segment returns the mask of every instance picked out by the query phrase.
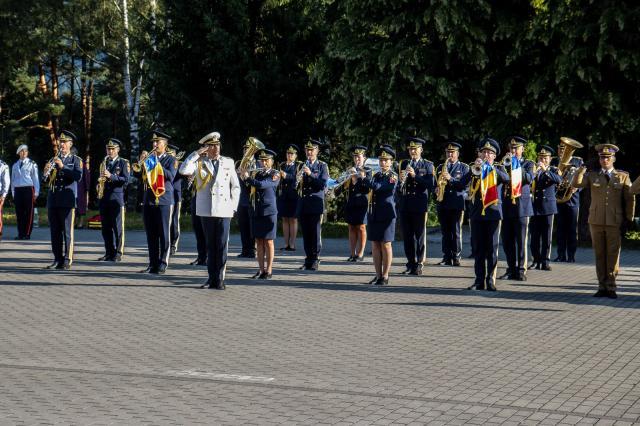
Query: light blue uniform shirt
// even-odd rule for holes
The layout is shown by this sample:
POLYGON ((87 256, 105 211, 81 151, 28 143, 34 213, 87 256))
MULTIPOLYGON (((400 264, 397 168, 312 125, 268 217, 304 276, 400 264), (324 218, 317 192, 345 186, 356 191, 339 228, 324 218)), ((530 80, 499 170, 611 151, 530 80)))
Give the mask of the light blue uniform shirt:
POLYGON ((38 167, 36 163, 29 158, 25 158, 25 160, 19 160, 12 166, 11 181, 11 191, 13 196, 15 196, 14 192, 16 187, 34 187, 34 192, 36 196, 39 194, 40 188, 40 184, 38 174, 38 167))

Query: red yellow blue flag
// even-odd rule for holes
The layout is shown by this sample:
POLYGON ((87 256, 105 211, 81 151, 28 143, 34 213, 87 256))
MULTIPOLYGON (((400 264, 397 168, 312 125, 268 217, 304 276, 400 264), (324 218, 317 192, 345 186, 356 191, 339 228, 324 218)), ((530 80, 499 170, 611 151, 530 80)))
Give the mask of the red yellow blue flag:
POLYGON ((149 155, 144 163, 145 165, 146 181, 156 198, 156 205, 159 201, 159 197, 165 193, 165 181, 163 168, 157 156, 155 155, 149 155))
POLYGON ((511 192, 510 197, 514 205, 516 203, 515 199, 521 196, 522 192, 522 169, 520 161, 515 155, 511 155, 511 171, 510 175, 511 181, 511 192))
POLYGON ((483 205, 482 215, 484 215, 486 208, 494 204, 498 203, 498 198, 497 175, 493 166, 486 162, 483 162, 481 169, 481 178, 480 182, 481 194, 483 205))

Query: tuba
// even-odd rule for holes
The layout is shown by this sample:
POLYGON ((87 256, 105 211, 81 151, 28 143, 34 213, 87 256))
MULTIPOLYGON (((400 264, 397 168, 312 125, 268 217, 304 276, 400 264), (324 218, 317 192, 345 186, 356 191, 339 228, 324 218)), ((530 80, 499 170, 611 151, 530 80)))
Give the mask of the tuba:
POLYGON ((560 137, 560 143, 564 148, 562 156, 559 160, 558 168, 558 172, 562 178, 562 182, 557 187, 556 199, 558 203, 565 203, 570 200, 570 199, 577 190, 570 185, 574 175, 577 171, 576 167, 571 166, 570 163, 573 152, 578 149, 583 148, 582 144, 575 140, 567 137, 560 137))
POLYGON ((103 198, 104 194, 105 185, 106 181, 106 177, 104 175, 105 169, 106 171, 106 166, 107 162, 110 157, 109 156, 105 156, 105 157, 99 168, 100 176, 98 179, 97 188, 96 186, 97 195, 97 199, 100 200, 103 198))
POLYGON ((246 149, 241 160, 239 164, 238 170, 243 171, 251 171, 256 169, 256 165, 255 154, 260 150, 265 148, 264 144, 256 138, 250 136, 245 146, 246 149))

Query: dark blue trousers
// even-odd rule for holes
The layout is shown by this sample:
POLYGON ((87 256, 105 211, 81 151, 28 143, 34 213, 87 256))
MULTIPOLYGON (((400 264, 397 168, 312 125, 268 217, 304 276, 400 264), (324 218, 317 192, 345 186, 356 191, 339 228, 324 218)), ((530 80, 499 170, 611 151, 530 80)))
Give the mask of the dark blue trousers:
POLYGON ((75 216, 75 208, 61 207, 48 208, 48 218, 50 229, 52 249, 55 261, 61 264, 64 263, 71 265, 73 261, 74 228, 73 227, 75 216))
POLYGON ((255 242, 252 232, 250 210, 250 206, 239 206, 237 212, 238 224, 240 232, 242 249, 241 247, 241 254, 252 257, 256 255, 255 242))
POLYGON ((143 221, 146 232, 149 254, 149 264, 153 270, 162 266, 166 268, 169 259, 170 239, 170 222, 173 205, 143 205, 143 221))
POLYGON ((509 272, 514 274, 520 272, 525 273, 527 265, 527 241, 529 217, 520 217, 514 218, 502 219, 502 242, 507 262, 509 272))
POLYGON ((105 246, 105 254, 109 257, 114 257, 118 255, 122 256, 124 251, 124 222, 125 208, 116 201, 112 200, 102 202, 99 209, 101 217, 102 235, 105 246))
POLYGON ((408 269, 412 269, 424 263, 426 255, 426 227, 427 213, 416 213, 401 211, 400 216, 404 248, 405 255, 407 259, 406 265, 408 269))
POLYGON ((566 204, 558 204, 558 212, 556 216, 557 224, 556 236, 557 240, 557 252, 559 257, 566 259, 574 259, 577 248, 577 234, 579 207, 577 206, 569 206, 566 204))
POLYGON ((196 214, 196 199, 195 194, 191 200, 190 208, 192 228, 194 232, 196 240, 197 254, 198 259, 202 260, 206 260, 207 256, 207 248, 206 239, 202 222, 202 218, 196 214))
POLYGON ((475 283, 476 287, 481 288, 485 287, 485 283, 495 285, 495 281, 498 261, 499 242, 500 230, 500 220, 493 221, 481 220, 476 221, 472 220, 471 226, 473 243, 474 245, 473 249, 475 256, 474 271, 475 269, 475 283))
POLYGON ((462 247, 462 229, 463 210, 443 209, 438 209, 438 214, 442 236, 442 244, 443 260, 451 260, 460 259, 462 247))
POLYGON ((14 201, 17 225, 18 237, 22 238, 26 237, 30 237, 33 223, 34 207, 34 201, 33 201, 35 190, 34 186, 25 186, 23 187, 16 187, 14 191, 14 201))
POLYGON ((321 237, 321 224, 322 214, 300 214, 299 220, 303 238, 303 244, 306 257, 305 258, 305 266, 309 267, 318 261, 322 246, 321 237))
POLYGON ((544 265, 548 265, 550 258, 551 239, 554 215, 540 215, 531 218, 530 226, 531 248, 534 262, 544 265))
POLYGON ((182 201, 179 201, 174 204, 171 221, 170 228, 170 237, 171 235, 170 244, 171 248, 177 251, 180 234, 180 221, 181 209, 182 201))
POLYGON ((207 265, 209 281, 211 285, 218 286, 224 281, 226 269, 230 223, 231 218, 207 217, 200 217, 202 222, 203 227, 206 240, 207 252, 207 265))

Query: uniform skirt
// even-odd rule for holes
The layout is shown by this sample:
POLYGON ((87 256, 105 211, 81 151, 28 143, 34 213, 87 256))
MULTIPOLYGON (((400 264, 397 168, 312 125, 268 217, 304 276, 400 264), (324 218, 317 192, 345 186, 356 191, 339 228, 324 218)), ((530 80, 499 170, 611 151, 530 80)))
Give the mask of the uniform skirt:
POLYGON ((296 218, 296 212, 297 204, 298 200, 296 198, 290 199, 286 199, 280 198, 277 200, 278 214, 279 216, 285 218, 296 218))
POLYGON ((358 206, 350 206, 348 203, 345 207, 344 217, 346 222, 350 225, 361 225, 367 223, 367 215, 368 205, 358 206))
POLYGON ((253 216, 251 222, 253 237, 259 239, 266 239, 273 240, 276 238, 277 222, 277 213, 272 215, 264 216, 253 216))
POLYGON ((396 218, 391 219, 382 221, 368 221, 367 230, 367 239, 370 241, 374 241, 389 242, 394 241, 395 236, 396 218))

